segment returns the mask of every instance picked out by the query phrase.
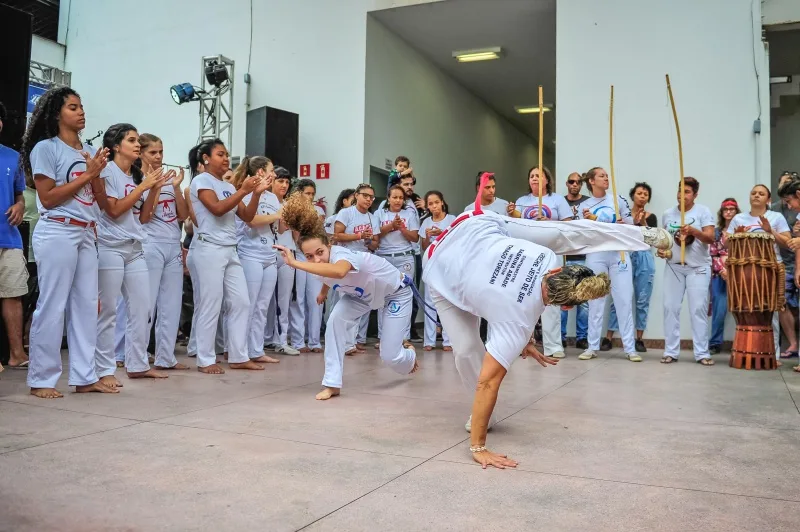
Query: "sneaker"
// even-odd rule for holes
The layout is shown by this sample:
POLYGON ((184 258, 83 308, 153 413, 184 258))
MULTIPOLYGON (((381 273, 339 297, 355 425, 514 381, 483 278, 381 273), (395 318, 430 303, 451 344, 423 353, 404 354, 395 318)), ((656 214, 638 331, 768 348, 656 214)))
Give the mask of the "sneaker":
POLYGON ((581 338, 583 339, 578 339, 576 342, 575 347, 579 349, 584 349, 584 350, 588 349, 588 340, 585 338, 581 338))
MULTIPOLYGON (((465 425, 465 430, 469 433, 471 433, 471 415, 470 415, 468 420, 465 425)), ((487 432, 492 430, 494 424, 490 419, 490 423, 487 432)))
POLYGON ((643 353, 647 352, 647 350, 642 339, 637 339, 635 342, 635 351, 638 352, 643 353))
POLYGON ((602 338, 600 346, 600 351, 604 351, 603 352, 611 350, 613 345, 611 340, 609 338, 605 337, 606 338, 602 338))
POLYGON ((566 356, 564 352, 563 351, 560 351, 553 353, 550 357, 558 359, 562 359, 566 356))
POLYGON ((661 228, 641 227, 644 242, 654 248, 661 250, 672 249, 673 241, 668 232, 661 228))
POLYGON ((597 357, 596 353, 593 350, 587 349, 580 355, 578 357, 579 360, 590 360, 597 357))
POLYGON ((299 356, 300 352, 296 349, 291 346, 287 345, 276 347, 275 352, 286 355, 291 356, 299 356))
POLYGON ((267 350, 273 351, 277 351, 280 346, 277 344, 273 343, 269 343, 264 345, 264 349, 267 350))
POLYGON ((715 346, 710 346, 709 349, 710 354, 719 354, 721 351, 721 347, 717 345, 715 346))
POLYGON ((642 357, 637 354, 633 353, 628 353, 626 356, 629 361, 634 362, 640 362, 642 361, 642 357))

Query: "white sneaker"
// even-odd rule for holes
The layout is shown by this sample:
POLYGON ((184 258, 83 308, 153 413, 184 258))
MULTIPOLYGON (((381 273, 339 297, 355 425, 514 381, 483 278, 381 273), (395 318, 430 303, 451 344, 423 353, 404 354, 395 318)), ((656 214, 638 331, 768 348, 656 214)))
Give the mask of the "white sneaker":
MULTIPOLYGON (((469 433, 471 433, 471 414, 468 420, 465 425, 465 430, 469 433)), ((490 423, 487 432, 492 430, 493 427, 495 423, 494 421, 490 420, 490 423)))
POLYGON ((275 352, 290 356, 299 356, 300 352, 296 349, 291 346, 287 345, 276 347, 275 352))
POLYGON ((563 351, 560 351, 553 353, 550 357, 558 359, 562 359, 566 357, 565 353, 563 351))
POLYGON ((673 240, 668 232, 662 228, 641 227, 644 242, 654 248, 661 250, 672 249, 673 240))
POLYGON ((587 349, 580 355, 578 357, 579 360, 590 360, 597 357, 596 353, 592 350, 591 349, 587 349))

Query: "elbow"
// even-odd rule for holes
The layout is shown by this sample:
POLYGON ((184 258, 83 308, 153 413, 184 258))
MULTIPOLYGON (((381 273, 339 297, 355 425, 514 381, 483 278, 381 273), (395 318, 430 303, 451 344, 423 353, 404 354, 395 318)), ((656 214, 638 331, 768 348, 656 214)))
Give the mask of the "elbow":
POLYGON ((47 197, 40 195, 39 198, 42 205, 45 209, 50 210, 54 209, 60 205, 48 197, 47 197))

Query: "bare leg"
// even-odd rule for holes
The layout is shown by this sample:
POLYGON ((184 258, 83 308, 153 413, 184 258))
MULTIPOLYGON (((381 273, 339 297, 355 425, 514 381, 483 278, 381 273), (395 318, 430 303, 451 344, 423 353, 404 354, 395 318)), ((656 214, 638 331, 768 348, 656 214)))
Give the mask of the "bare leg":
POLYGON ((22 366, 29 360, 25 353, 23 343, 23 319, 22 298, 7 298, 2 300, 2 313, 6 328, 10 350, 9 367, 18 367, 22 366))
MULTIPOLYGON (((471 432, 470 447, 481 447, 485 446, 490 417, 496 404, 499 388, 507 372, 505 368, 486 351, 483 361, 474 397, 471 421, 471 432)), ((517 462, 508 458, 504 455, 496 454, 487 449, 481 452, 472 453, 473 459, 484 467, 491 466, 501 469, 517 467, 517 462)))
POLYGON ((786 336, 789 343, 786 351, 797 351, 798 349, 797 336, 795 330, 795 320, 791 310, 787 307, 779 313, 779 318, 782 331, 786 336))

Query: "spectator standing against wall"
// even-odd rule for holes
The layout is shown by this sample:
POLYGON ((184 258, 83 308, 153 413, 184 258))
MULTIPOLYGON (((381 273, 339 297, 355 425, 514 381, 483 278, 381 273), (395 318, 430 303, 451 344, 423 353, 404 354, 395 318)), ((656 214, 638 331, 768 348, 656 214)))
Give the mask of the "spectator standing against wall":
POLYGON ((735 198, 726 198, 722 203, 717 215, 717 225, 715 229, 715 238, 714 243, 710 245, 709 249, 712 261, 711 296, 711 309, 712 313, 711 334, 709 345, 710 354, 719 354, 724 340, 724 326, 727 313, 727 285, 728 275, 726 267, 727 253, 727 229, 733 217, 741 212, 735 198))
MULTIPOLYGON (((578 219, 578 205, 589 197, 582 194, 582 175, 576 172, 572 172, 568 177, 566 182, 568 193, 564 196, 572 212, 573 218, 578 219)), ((588 325, 588 302, 575 306, 576 320, 576 348, 581 349, 588 349, 587 337, 588 325)), ((585 261, 585 255, 568 255, 566 258, 566 265, 584 265, 585 261)), ((568 310, 562 310, 561 321, 561 331, 562 341, 566 341, 567 333, 568 310)))
MULTIPOLYGON (((797 325, 794 314, 798 306, 798 288, 794 282, 796 263, 794 250, 780 247, 780 254, 785 267, 785 290, 786 304, 783 311, 779 313, 781 331, 787 340, 788 346, 781 354, 781 359, 796 358, 798 353, 797 325)), ((771 204, 771 210, 782 214, 790 228, 792 237, 800 236, 800 232, 794 228, 797 221, 797 213, 786 205, 781 198, 771 204)), ((779 188, 799 177, 796 172, 784 171, 780 177, 779 182, 779 188)))

